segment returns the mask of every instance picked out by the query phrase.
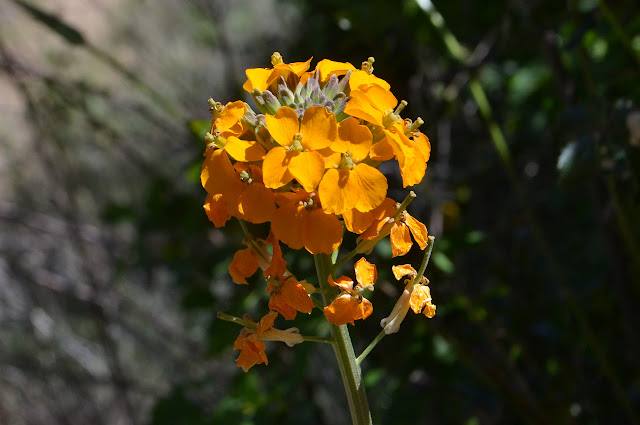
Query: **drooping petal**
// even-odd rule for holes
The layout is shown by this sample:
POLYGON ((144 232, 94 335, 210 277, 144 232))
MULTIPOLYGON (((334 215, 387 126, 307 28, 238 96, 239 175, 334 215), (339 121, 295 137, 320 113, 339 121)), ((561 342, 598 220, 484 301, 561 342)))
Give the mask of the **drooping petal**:
POLYGON ((259 338, 264 332, 273 327, 277 314, 275 311, 271 311, 263 317, 260 321, 255 331, 259 338))
POLYGON ((426 248, 428 240, 428 232, 426 226, 422 223, 407 213, 405 222, 412 234, 416 242, 420 247, 423 251, 426 248))
POLYGON ((265 187, 262 183, 256 182, 252 182, 240 195, 238 201, 238 210, 244 220, 254 223, 263 223, 269 221, 276 209, 275 202, 275 196, 273 192, 265 187))
POLYGON ((336 152, 345 153, 349 151, 354 162, 363 161, 368 155, 373 143, 373 137, 368 127, 361 125, 356 118, 351 117, 339 123, 338 130, 338 138, 331 145, 331 149, 336 152))
POLYGON ((403 186, 405 187, 414 185, 420 182, 424 176, 426 169, 426 163, 420 149, 410 140, 403 133, 401 125, 395 125, 386 131, 387 136, 387 140, 392 147, 396 158, 398 161, 403 181, 403 186))
POLYGON ((246 278, 251 276, 258 270, 258 263, 255 256, 255 253, 250 247, 236 252, 228 268, 233 282, 237 284, 248 284, 246 278))
POLYGON ((289 278, 284 281, 280 290, 280 294, 286 301, 286 302, 297 310, 303 313, 310 313, 313 308, 313 301, 301 283, 292 278, 289 278))
POLYGON ((319 150, 330 146, 337 137, 337 123, 334 114, 329 112, 324 106, 311 106, 306 109, 300 127, 300 131, 303 135, 301 143, 304 148, 310 150, 319 150))
POLYGON ((302 236, 302 225, 304 217, 306 217, 307 212, 305 207, 294 203, 290 203, 282 206, 275 211, 272 217, 271 224, 271 229, 274 235, 280 240, 293 249, 300 249, 304 246, 302 236))
POLYGON ((282 254, 278 239, 271 232, 269 236, 265 242, 272 245, 272 251, 271 262, 268 268, 264 272, 264 276, 267 278, 274 278, 279 277, 284 275, 286 271, 286 262, 283 257, 282 254))
POLYGON ((355 271, 356 279, 360 288, 365 288, 370 287, 371 290, 374 284, 377 279, 377 270, 375 264, 370 263, 362 256, 355 264, 355 271))
POLYGON ((316 69, 319 75, 319 81, 324 82, 328 80, 332 76, 330 75, 335 75, 339 76, 344 75, 350 70, 356 71, 356 69, 353 65, 349 63, 337 62, 327 59, 323 59, 316 64, 316 69))
POLYGON ((351 293, 353 289, 354 283, 352 279, 347 276, 342 275, 334 280, 330 274, 328 277, 328 282, 330 286, 336 286, 343 292, 347 292, 351 293))
POLYGON ((415 269, 410 265, 408 264, 404 264, 406 265, 393 265, 392 267, 392 271, 396 280, 400 280, 402 277, 406 276, 415 277, 417 273, 415 269))
POLYGON ((282 146, 289 146, 293 143, 294 135, 299 132, 300 126, 297 114, 293 109, 287 106, 281 106, 278 110, 275 116, 269 115, 265 115, 265 122, 270 134, 276 142, 282 146))
POLYGON ((288 320, 294 320, 297 314, 297 310, 287 302, 287 300, 277 292, 274 292, 270 297, 268 305, 269 309, 276 311, 288 320))
POLYGON ((289 156, 288 170, 303 187, 306 191, 311 192, 317 188, 321 180, 325 170, 323 157, 317 152, 311 151, 297 153, 291 152, 289 156))
POLYGON ((215 227, 223 227, 230 218, 231 217, 227 210, 222 197, 224 196, 221 194, 208 194, 204 206, 203 205, 208 218, 214 223, 215 227))
POLYGON ((263 180, 264 184, 267 188, 276 189, 283 186, 295 178, 288 168, 292 157, 295 154, 281 147, 277 147, 270 150, 265 156, 263 162, 263 180))
POLYGON ((396 211, 396 202, 390 198, 385 198, 381 204, 370 212, 373 218, 372 224, 363 232, 361 234, 361 239, 372 239, 376 238, 387 224, 390 218, 393 217, 396 211))
POLYGON ((356 188, 350 178, 350 170, 330 168, 326 171, 318 188, 318 194, 324 211, 328 213, 341 214, 350 209, 355 208, 358 199, 355 195, 356 188))
POLYGON ((317 208, 313 210, 304 218, 302 228, 302 238, 306 249, 313 254, 330 254, 339 247, 342 241, 343 229, 339 219, 333 214, 325 214, 322 209, 317 208))
POLYGON ((431 296, 429 287, 425 285, 417 284, 413 286, 409 303, 411 308, 415 314, 419 314, 427 303, 427 302, 431 301, 431 296))
POLYGON ((423 311, 424 315, 429 318, 433 318, 435 316, 436 312, 436 305, 432 304, 431 300, 427 302, 423 311))
POLYGON ((409 251, 413 243, 412 242, 409 228, 405 225, 401 223, 394 223, 390 233, 390 240, 392 248, 392 257, 401 256, 406 255, 409 251))
POLYGON ((330 323, 337 325, 343 325, 349 323, 354 325, 354 320, 365 319, 372 313, 373 308, 369 300, 363 297, 354 297, 348 293, 342 293, 328 306, 324 307, 324 315, 330 323))
POLYGON ((353 183, 353 196, 357 196, 357 201, 355 205, 356 209, 362 212, 367 212, 379 206, 386 197, 388 186, 386 178, 379 170, 363 163, 359 163, 350 173, 349 181, 353 183))
POLYGON ((250 161, 259 161, 263 159, 265 155, 265 150, 261 145, 254 141, 241 140, 234 136, 227 137, 227 142, 225 146, 225 149, 229 155, 237 161, 247 162, 250 161))
POLYGON ((257 335, 252 334, 245 336, 241 333, 234 343, 234 350, 242 350, 237 360, 237 366, 241 367, 245 373, 252 367, 257 364, 263 363, 268 364, 268 360, 265 352, 266 346, 262 341, 258 339, 257 335))

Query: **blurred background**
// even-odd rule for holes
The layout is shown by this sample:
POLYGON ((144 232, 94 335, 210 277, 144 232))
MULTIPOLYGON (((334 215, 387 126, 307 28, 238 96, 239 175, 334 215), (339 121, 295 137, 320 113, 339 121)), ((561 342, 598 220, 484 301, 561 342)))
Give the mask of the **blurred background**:
MULTIPOLYGON (((362 366, 375 424, 640 424, 640 410, 640 243, 640 8, 635 0, 480 1, 292 0, 2 0, 0 8, 0 423, 10 425, 138 424, 142 425, 265 424, 349 424, 345 397, 329 346, 307 343, 292 348, 273 343, 267 346, 270 362, 245 373, 235 366, 232 345, 240 327, 214 319, 217 311, 260 318, 266 311, 265 282, 253 277, 248 287, 231 284, 226 269, 243 236, 235 222, 216 230, 201 208, 206 195, 199 182, 204 132, 209 127, 208 97, 221 102, 250 98, 242 89, 245 68, 269 67, 270 54, 278 50, 287 62, 326 58, 358 64, 374 55, 376 75, 389 81, 395 96, 410 103, 402 115, 425 120, 421 130, 431 138, 433 156, 409 212, 424 222, 437 240, 427 274, 438 310, 434 320, 409 314, 398 334, 384 338, 362 366)), ((401 291, 390 272, 390 246, 381 243, 372 255, 380 274, 371 318, 350 330, 358 353, 379 333, 379 320, 388 314, 401 291)), ((287 259, 304 278, 315 279, 310 256, 288 253, 287 259)), ((386 170, 394 198, 402 199, 408 192, 393 169, 386 170)), ((318 333, 315 314, 298 324, 305 331, 318 333)), ((414 248, 406 259, 418 265, 422 254, 414 248)))

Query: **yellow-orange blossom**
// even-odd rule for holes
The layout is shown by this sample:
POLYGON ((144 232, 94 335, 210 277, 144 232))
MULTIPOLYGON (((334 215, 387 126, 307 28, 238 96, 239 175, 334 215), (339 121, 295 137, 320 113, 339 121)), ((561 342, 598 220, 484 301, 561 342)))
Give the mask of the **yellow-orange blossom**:
MULTIPOLYGON (((342 245, 344 228, 373 243, 390 234, 394 257, 406 254, 412 246, 411 233, 422 250, 426 247, 427 231, 424 225, 404 211, 398 213, 396 202, 387 197, 388 179, 376 168, 383 162, 393 160, 397 162, 405 187, 419 183, 424 176, 430 152, 429 139, 417 129, 422 121, 402 120, 400 113, 407 102, 398 103, 387 82, 373 74, 373 58, 365 62, 359 70, 349 63, 321 60, 313 71, 308 71, 311 61, 286 64, 276 52, 272 57, 272 68, 247 69, 244 87, 255 99, 258 113, 241 100, 224 105, 210 101, 213 116, 201 176, 202 184, 208 194, 204 207, 214 225, 221 228, 231 216, 253 223, 270 223, 268 238, 247 240, 248 247, 237 252, 229 268, 233 281, 243 285, 260 268, 266 278, 270 312, 253 329, 245 328, 234 346, 242 351, 238 362, 245 370, 258 363, 267 362, 262 341, 266 333, 273 339, 278 339, 279 332, 269 332, 278 314, 291 321, 298 312, 311 313, 314 308, 312 296, 317 287, 298 279, 288 270, 280 249, 280 241, 293 249, 305 249, 313 254, 330 254, 342 245)), ((328 321, 339 325, 366 319, 373 312, 373 306, 363 295, 364 289, 372 289, 377 275, 375 266, 362 258, 355 265, 356 286, 350 277, 329 278, 329 283, 337 288, 335 299, 322 309, 328 321)), ((411 307, 430 305, 430 295, 426 286, 414 284, 411 307)), ((297 338, 282 340, 290 344, 302 342, 297 338)))

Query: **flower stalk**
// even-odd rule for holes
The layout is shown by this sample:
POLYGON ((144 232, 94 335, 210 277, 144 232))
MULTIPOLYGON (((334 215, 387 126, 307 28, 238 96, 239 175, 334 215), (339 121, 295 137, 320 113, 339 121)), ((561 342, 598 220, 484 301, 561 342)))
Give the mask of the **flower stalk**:
MULTIPOLYGON (((372 423, 367 396, 362 379, 361 370, 355 356, 347 325, 337 325, 331 324, 331 332, 333 340, 333 347, 336 358, 345 389, 347 397, 353 425, 371 425, 372 423)), ((330 288, 328 280, 333 270, 334 266, 331 262, 330 256, 323 254, 316 254, 314 258, 318 280, 321 288, 330 288)), ((330 302, 323 293, 325 304, 330 302)))

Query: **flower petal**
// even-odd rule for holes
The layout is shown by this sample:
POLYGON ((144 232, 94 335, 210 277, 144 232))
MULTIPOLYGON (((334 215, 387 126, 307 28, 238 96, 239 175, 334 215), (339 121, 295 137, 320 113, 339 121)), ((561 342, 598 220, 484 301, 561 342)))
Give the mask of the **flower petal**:
POLYGON ((330 146, 337 137, 337 123, 334 114, 329 112, 324 106, 311 106, 306 109, 300 127, 300 131, 303 135, 301 143, 304 148, 310 150, 319 150, 330 146))
POLYGON ((401 280, 402 277, 406 276, 415 277, 417 273, 415 269, 410 265, 408 264, 404 264, 406 265, 393 265, 392 267, 392 271, 396 280, 401 280))
POLYGON ((354 162, 359 162, 364 160, 369 154, 373 141, 373 137, 368 127, 360 124, 358 119, 351 117, 339 123, 338 130, 338 138, 331 145, 331 149, 336 152, 344 153, 349 151, 354 162))
POLYGON ((342 212, 342 217, 344 221, 345 226, 347 230, 353 233, 360 234, 364 232, 374 221, 374 217, 371 211, 363 213, 354 208, 342 212))
POLYGON ((257 182, 253 182, 241 193, 238 199, 238 210, 243 219, 252 223, 263 223, 269 221, 276 209, 275 202, 275 196, 272 191, 268 189, 261 183, 257 182))
POLYGON ((339 296, 328 306, 324 307, 324 315, 330 323, 337 325, 343 325, 349 323, 353 325, 355 320, 364 319, 368 317, 372 313, 373 309, 370 301, 362 297, 354 297, 347 293, 344 293, 339 296))
POLYGON ((402 256, 408 253, 413 243, 412 242, 409 228, 405 225, 401 223, 395 223, 392 228, 390 234, 390 240, 392 248, 392 257, 402 256))
POLYGON ((293 249, 300 249, 304 246, 302 236, 302 228, 303 218, 307 216, 307 211, 305 207, 294 203, 290 203, 279 208, 273 214, 271 222, 271 229, 274 235, 280 240, 293 249))
POLYGON ((324 82, 328 80, 332 76, 330 75, 335 75, 339 76, 344 75, 350 70, 356 71, 356 69, 353 65, 349 63, 337 62, 327 59, 323 59, 316 64, 316 69, 319 75, 319 81, 324 82))
POLYGON ((356 209, 362 212, 370 211, 380 205, 386 197, 388 186, 386 178, 379 170, 363 163, 359 163, 351 172, 349 180, 353 182, 353 196, 357 197, 357 201, 355 205, 356 209))
POLYGON ((348 210, 355 208, 357 201, 357 195, 356 188, 350 179, 351 171, 347 169, 341 169, 331 168, 326 171, 318 188, 318 193, 324 211, 328 213, 341 214, 348 210))
POLYGON ((302 238, 306 249, 313 254, 320 254, 318 253, 330 254, 339 247, 342 241, 343 229, 339 219, 334 214, 325 214, 322 209, 317 208, 311 211, 304 219, 302 227, 302 238))
POLYGON ((411 308, 415 314, 419 314, 427 303, 427 302, 431 301, 431 296, 429 287, 424 285, 417 284, 413 286, 409 303, 411 308))
POLYGON ((426 226, 422 223, 407 213, 405 221, 406 224, 409 228, 416 242, 420 247, 421 251, 426 248, 428 240, 428 232, 426 226))
POLYGON ((377 279, 377 270, 375 264, 370 263, 362 256, 355 264, 355 273, 357 282, 359 287, 373 289, 372 287, 377 279))
POLYGON ((255 256, 255 252, 250 248, 246 248, 235 253, 235 254, 228 268, 230 274, 234 283, 239 284, 248 284, 246 278, 251 276, 258 270, 258 263, 255 256))
POLYGON ((211 194, 217 194, 224 193, 232 186, 235 181, 240 181, 232 165, 226 152, 219 149, 206 151, 206 158, 202 166, 201 179, 202 185, 207 192, 211 194))
POLYGON ((272 73, 273 73, 273 69, 259 68, 255 68, 251 69, 247 69, 245 73, 248 79, 243 85, 243 89, 250 93, 256 88, 261 91, 265 91, 268 87, 268 82, 272 73))
POLYGON ((288 169, 290 172, 303 187, 308 192, 314 191, 318 186, 323 176, 325 168, 323 158, 318 152, 312 151, 306 151, 308 152, 291 153, 288 165, 288 169))
POLYGON ((289 278, 284 281, 280 290, 280 294, 286 299, 287 303, 302 313, 310 313, 313 308, 313 301, 302 284, 301 284, 293 278, 289 278))
POLYGON ((299 132, 300 126, 297 114, 293 109, 287 106, 283 106, 278 109, 275 116, 269 115, 265 115, 265 122, 270 134, 276 142, 282 146, 290 146, 293 142, 294 135, 299 132))
POLYGON ((238 366, 242 368, 245 373, 252 367, 257 364, 263 363, 268 364, 268 360, 265 351, 266 347, 264 343, 258 339, 257 335, 251 334, 248 336, 244 336, 241 332, 234 344, 234 350, 241 350, 241 353, 236 361, 238 366))
POLYGON ((349 86, 352 91, 357 89, 363 85, 376 84, 384 89, 389 90, 391 86, 386 81, 380 78, 361 70, 356 70, 351 74, 349 82, 349 86))
POLYGON ((208 218, 214 223, 215 227, 223 227, 230 218, 230 216, 224 203, 222 194, 208 194, 204 206, 204 208, 208 218))
POLYGON ((267 188, 276 189, 290 182, 294 177, 288 168, 292 157, 294 153, 286 150, 281 147, 277 147, 270 150, 265 156, 263 162, 263 180, 264 184, 267 188))
POLYGON ((265 155, 265 150, 261 145, 254 141, 241 140, 234 136, 227 137, 227 142, 225 146, 225 149, 229 155, 237 161, 247 162, 250 161, 259 161, 263 159, 265 155))

